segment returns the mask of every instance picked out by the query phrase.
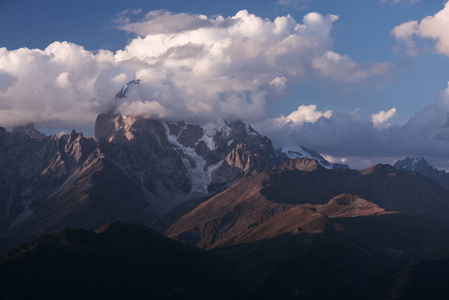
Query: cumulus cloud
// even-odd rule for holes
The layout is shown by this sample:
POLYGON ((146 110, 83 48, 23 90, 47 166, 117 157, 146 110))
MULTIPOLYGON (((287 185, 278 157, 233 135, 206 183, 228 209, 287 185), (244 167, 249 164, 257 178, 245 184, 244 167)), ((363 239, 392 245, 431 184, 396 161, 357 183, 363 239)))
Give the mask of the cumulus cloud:
POLYGON ((390 124, 386 122, 397 115, 397 109, 395 108, 393 108, 387 111, 380 111, 379 113, 371 115, 371 123, 372 121, 374 127, 379 128, 384 127, 388 127, 390 124))
POLYGON ((53 122, 79 125, 85 122, 91 122, 95 115, 102 108, 102 101, 109 101, 110 97, 97 92, 96 82, 104 64, 102 60, 104 52, 94 54, 77 45, 65 42, 55 42, 43 50, 22 48, 17 50, 9 51, 5 48, 0 48, 0 78, 6 75, 7 81, 0 80, 0 119, 3 126, 17 125, 29 121, 53 122))
POLYGON ((286 116, 281 115, 280 117, 270 120, 275 128, 276 127, 281 128, 285 127, 300 128, 302 127, 304 123, 309 123, 314 124, 319 118, 323 117, 328 119, 331 118, 333 112, 330 109, 324 112, 317 110, 317 105, 300 105, 297 110, 286 116))
POLYGON ((116 24, 119 28, 138 35, 121 50, 114 53, 106 50, 87 51, 82 46, 67 42, 54 42, 43 50, 22 48, 16 50, 0 49, 0 126, 9 126, 35 121, 41 126, 61 128, 70 127, 92 127, 97 114, 114 107, 125 114, 141 110, 150 115, 168 119, 201 122, 215 121, 219 117, 231 116, 248 121, 259 121, 265 119, 270 101, 276 101, 288 85, 308 79, 331 79, 347 85, 370 79, 374 75, 389 73, 389 63, 377 63, 367 66, 362 66, 348 57, 333 50, 334 39, 331 34, 334 22, 338 20, 338 16, 313 13, 306 14, 301 22, 288 15, 271 20, 262 18, 243 10, 231 17, 197 15, 164 11, 151 11, 140 20, 130 21, 141 14, 141 10, 123 11, 117 18, 116 24), (123 84, 138 77, 142 82, 128 96, 116 103, 113 97, 123 84))
MULTIPOLYGON (((442 92, 438 100, 410 118, 405 124, 384 126, 397 112, 395 108, 373 114, 369 120, 363 118, 355 111, 346 114, 334 112, 330 115, 319 117, 320 111, 307 121, 301 122, 277 122, 273 127, 273 119, 257 126, 265 134, 271 137, 275 146, 279 147, 287 145, 301 145, 312 149, 330 157, 335 161, 341 161, 345 159, 350 166, 361 168, 380 162, 393 163, 398 159, 407 156, 424 156, 436 166, 448 167, 447 152, 449 144, 449 82, 447 89, 442 92)), ((316 106, 312 105, 308 107, 311 112, 316 112, 316 106)), ((288 119, 282 116, 275 121, 288 119)))
POLYGON ((0 69, 0 92, 5 92, 15 83, 17 78, 13 75, 0 69))
POLYGON ((449 56, 449 36, 448 32, 449 24, 449 2, 446 2, 444 8, 433 16, 428 16, 419 22, 417 21, 409 21, 395 27, 390 33, 395 37, 397 41, 404 43, 407 49, 408 54, 414 56, 419 52, 417 51, 416 38, 435 40, 435 45, 434 47, 436 52, 444 55, 449 56))
POLYGON ((287 84, 287 79, 284 77, 275 77, 271 82, 270 80, 269 85, 275 88, 278 93, 282 93, 282 91, 286 88, 287 84))

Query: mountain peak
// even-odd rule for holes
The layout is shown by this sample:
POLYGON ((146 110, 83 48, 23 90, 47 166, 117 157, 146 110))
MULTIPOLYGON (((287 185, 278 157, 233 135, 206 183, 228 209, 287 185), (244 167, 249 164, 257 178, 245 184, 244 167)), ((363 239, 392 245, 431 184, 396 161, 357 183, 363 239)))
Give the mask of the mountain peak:
POLYGON ((332 164, 327 161, 323 156, 316 152, 305 147, 301 146, 290 146, 284 147, 276 150, 277 159, 278 161, 278 165, 282 165, 283 163, 292 159, 298 158, 302 158, 306 157, 310 159, 314 159, 323 167, 327 169, 349 169, 349 166, 344 164, 332 164))
POLYGON ((392 171, 397 171, 396 168, 391 165, 387 164, 376 164, 364 170, 361 170, 361 174, 363 175, 367 175, 372 174, 379 172, 392 171))
POLYGON ((432 166, 426 161, 424 157, 415 158, 411 157, 407 157, 403 160, 398 160, 394 165, 394 167, 400 170, 405 170, 410 171, 421 172, 433 169, 433 166, 432 166))
POLYGON ((125 98, 127 93, 128 93, 131 86, 134 85, 140 84, 140 79, 134 79, 125 84, 121 89, 115 96, 115 98, 122 99, 120 98, 125 98))
POLYGON ((281 169, 285 170, 289 170, 296 169, 302 171, 306 171, 310 172, 312 171, 324 169, 324 167, 320 165, 318 161, 315 159, 311 159, 307 157, 298 157, 285 162, 281 167, 281 169))
POLYGON ((318 211, 328 216, 333 218, 338 217, 347 217, 366 216, 376 214, 380 214, 385 212, 385 210, 377 205, 358 196, 347 193, 343 193, 331 199, 328 204, 318 206, 318 211))
POLYGON ((44 134, 39 131, 35 128, 34 123, 29 123, 29 124, 22 126, 24 125, 14 127, 12 131, 12 133, 23 133, 31 137, 31 138, 39 140, 44 138, 45 136, 44 134))

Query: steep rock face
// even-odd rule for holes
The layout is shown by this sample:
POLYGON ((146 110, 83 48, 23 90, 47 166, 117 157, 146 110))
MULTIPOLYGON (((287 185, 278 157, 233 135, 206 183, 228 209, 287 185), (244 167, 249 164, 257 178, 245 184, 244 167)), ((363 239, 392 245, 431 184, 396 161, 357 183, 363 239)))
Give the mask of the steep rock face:
POLYGON ((109 113, 105 113, 98 115, 95 124, 95 138, 97 141, 104 140, 110 142, 114 140, 119 133, 123 133, 123 119, 120 114, 115 114, 111 112, 109 113))
MULTIPOLYGON (((154 183, 148 180, 142 183, 136 175, 140 171, 126 172, 130 170, 120 164, 120 155, 130 155, 137 166, 145 159, 145 153, 123 153, 110 147, 109 143, 97 142, 92 138, 85 138, 82 134, 74 131, 59 138, 55 136, 47 137, 32 131, 29 125, 11 132, 0 131, 0 159, 3 163, 0 172, 0 252, 35 234, 66 227, 80 227, 92 229, 115 219, 131 222, 142 222, 146 219, 141 215, 153 200, 157 202, 158 198, 148 192, 145 186, 154 187, 154 183)), ((182 186, 182 180, 175 179, 178 183, 182 186)))
POLYGON ((4 132, 0 136, 0 142, 2 167, 0 171, 0 216, 0 232, 16 225, 29 216, 35 208, 44 201, 68 179, 73 172, 91 156, 97 155, 97 148, 94 140, 84 138, 81 133, 73 132, 69 135, 64 135, 59 139, 55 136, 45 137, 30 125, 15 130, 11 133, 4 132))
POLYGON ((239 144, 225 157, 225 162, 232 167, 243 171, 244 172, 249 172, 263 169, 262 166, 262 162, 258 155, 253 152, 249 148, 247 144, 239 144))
POLYGON ((178 151, 173 146, 168 139, 166 129, 161 121, 132 116, 123 117, 112 113, 106 113, 98 116, 96 123, 96 129, 95 138, 100 144, 101 149, 105 156, 116 164, 137 183, 154 195, 164 197, 165 194, 172 196, 175 192, 184 193, 189 193, 191 189, 186 167, 182 161, 178 151))
POLYGON ((398 160, 394 165, 394 167, 400 170, 417 172, 433 180, 443 187, 449 190, 449 173, 442 170, 438 170, 428 163, 423 157, 417 158, 412 158, 408 157, 403 160, 398 160))

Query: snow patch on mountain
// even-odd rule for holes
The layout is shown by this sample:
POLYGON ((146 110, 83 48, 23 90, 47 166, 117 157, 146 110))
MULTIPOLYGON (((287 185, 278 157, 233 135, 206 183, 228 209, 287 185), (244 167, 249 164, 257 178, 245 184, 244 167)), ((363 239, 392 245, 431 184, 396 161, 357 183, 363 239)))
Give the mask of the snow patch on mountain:
POLYGON ((251 126, 249 123, 245 123, 245 129, 247 134, 250 135, 257 136, 258 134, 251 126))
MULTIPOLYGON (((221 160, 215 164, 214 165, 210 165, 207 169, 206 172, 209 178, 210 177, 212 181, 212 175, 214 172, 215 171, 223 164, 224 160, 225 159, 221 160)), ((209 183, 210 185, 210 182, 209 183)))
POLYGON ((215 141, 214 143, 213 137, 210 136, 205 133, 202 138, 197 142, 199 143, 201 141, 205 142, 206 146, 211 150, 215 150, 216 148, 215 141))
POLYGON ((191 188, 191 193, 207 194, 209 185, 212 181, 212 173, 211 167, 214 167, 216 165, 206 168, 207 163, 205 159, 198 155, 194 148, 187 147, 178 142, 177 137, 170 134, 169 128, 167 124, 163 122, 164 128, 165 126, 168 141, 173 145, 175 150, 180 151, 182 155, 181 158, 187 170, 189 179, 190 179, 192 187, 191 188), (211 170, 210 172, 207 171, 211 170))
POLYGON ((128 93, 131 86, 134 85, 140 84, 140 79, 135 79, 130 81, 122 87, 120 91, 117 93, 115 97, 118 98, 125 98, 127 93, 128 93))

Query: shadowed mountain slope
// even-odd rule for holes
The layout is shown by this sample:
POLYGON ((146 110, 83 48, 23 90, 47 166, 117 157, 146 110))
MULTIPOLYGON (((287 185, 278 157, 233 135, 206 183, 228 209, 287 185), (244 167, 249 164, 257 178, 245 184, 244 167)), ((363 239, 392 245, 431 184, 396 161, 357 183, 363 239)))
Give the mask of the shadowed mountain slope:
POLYGON ((125 224, 118 222, 112 222, 94 232, 80 229, 64 229, 48 234, 38 236, 30 242, 5 253, 0 257, 0 280, 2 287, 0 294, 2 299, 153 299, 229 299, 235 297, 239 289, 232 280, 236 277, 228 265, 214 255, 173 241, 141 225, 125 224))
MULTIPOLYGON (((329 170, 318 168, 312 171, 302 171, 289 167, 285 170, 278 169, 264 172, 244 178, 229 188, 201 204, 178 219, 166 232, 170 236, 190 244, 203 248, 210 248, 223 243, 236 236, 240 236, 249 229, 256 227, 298 205, 320 205, 328 203, 329 199, 345 193, 357 195, 388 211, 399 211, 415 214, 419 214, 438 225, 448 227, 449 199, 449 192, 432 181, 416 173, 399 171, 388 165, 376 165, 368 169, 360 171, 354 170, 329 170)), ((297 161, 296 165, 305 165, 297 161)))
MULTIPOLYGON (((30 242, 5 253, 0 258, 0 280, 3 284, 0 295, 4 299, 40 298, 45 299, 96 299, 100 298, 117 299, 129 298, 138 299, 302 299, 386 299, 392 295, 408 293, 407 284, 414 284, 408 278, 404 286, 397 282, 401 274, 409 271, 408 264, 428 253, 436 252, 447 239, 447 234, 416 216, 384 211, 375 205, 357 197, 346 194, 333 199, 326 205, 314 207, 305 205, 295 207, 261 225, 249 230, 242 238, 229 241, 227 246, 207 251, 187 246, 167 238, 144 226, 114 222, 102 227, 95 232, 79 229, 66 229, 38 236, 30 242), (320 211, 331 211, 337 217, 329 218, 320 211)), ((432 294, 441 296, 444 287, 437 287, 432 294)))

